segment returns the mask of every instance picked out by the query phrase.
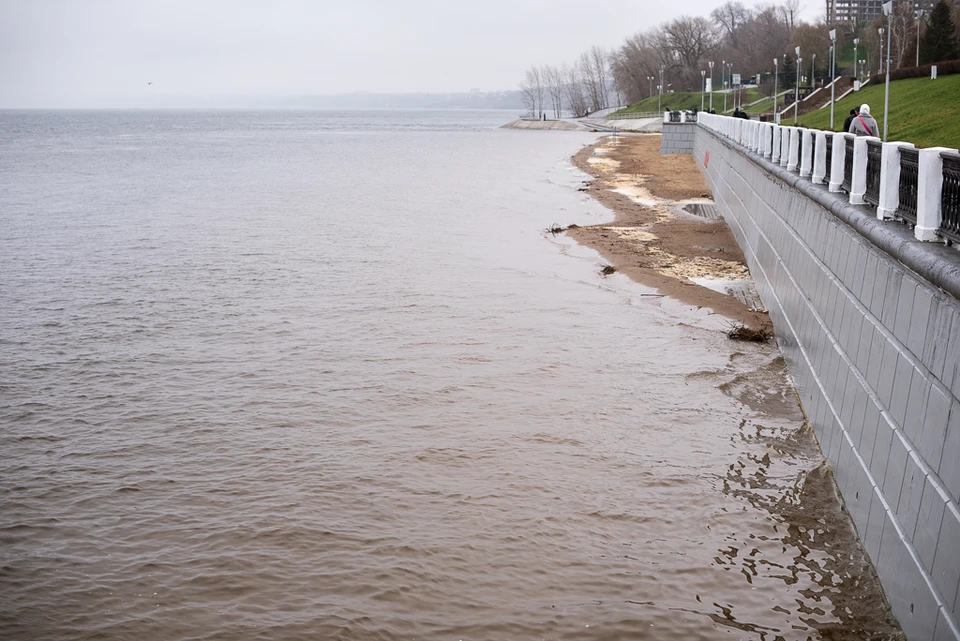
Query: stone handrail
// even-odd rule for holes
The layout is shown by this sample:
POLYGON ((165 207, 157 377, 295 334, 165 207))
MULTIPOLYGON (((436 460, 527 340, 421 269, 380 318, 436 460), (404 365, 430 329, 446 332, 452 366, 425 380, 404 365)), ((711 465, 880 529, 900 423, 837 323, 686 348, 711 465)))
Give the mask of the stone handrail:
POLYGON ((884 220, 895 218, 909 220, 911 216, 901 216, 901 194, 916 194, 915 238, 922 241, 957 241, 949 223, 943 226, 945 210, 949 221, 956 220, 956 199, 950 186, 954 178, 944 172, 944 157, 950 166, 958 150, 938 147, 917 150, 919 159, 915 179, 911 172, 901 172, 901 149, 913 149, 913 144, 902 142, 885 142, 873 137, 856 137, 849 133, 823 131, 734 118, 720 115, 700 113, 699 124, 795 173, 815 184, 827 184, 831 193, 847 192, 850 205, 872 205, 867 199, 868 170, 871 174, 879 173, 879 194, 870 194, 869 201, 876 199, 875 209, 877 218, 884 220), (827 175, 827 136, 832 138, 831 156, 827 175), (869 153, 868 146, 881 145, 881 154, 869 153), (852 153, 848 153, 849 139, 852 143, 852 153), (949 188, 944 190, 945 180, 949 188), (848 187, 845 175, 849 177, 848 187), (879 159, 879 169, 875 164, 879 159))

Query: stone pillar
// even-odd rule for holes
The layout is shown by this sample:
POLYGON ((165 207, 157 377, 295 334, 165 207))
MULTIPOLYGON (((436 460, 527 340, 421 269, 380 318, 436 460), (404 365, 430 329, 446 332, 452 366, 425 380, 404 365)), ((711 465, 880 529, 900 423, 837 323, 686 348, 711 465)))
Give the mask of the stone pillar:
POLYGON ((956 149, 934 147, 919 150, 918 198, 917 211, 917 224, 914 230, 916 238, 921 241, 938 241, 937 231, 942 220, 941 199, 943 178, 941 152, 950 152, 957 153, 956 149))
POLYGON ((787 166, 787 171, 797 171, 799 166, 799 159, 800 151, 799 146, 801 131, 801 129, 797 127, 792 127, 790 135, 790 151, 787 166))
POLYGON ((831 173, 829 179, 829 192, 839 193, 842 189, 845 161, 852 161, 852 159, 845 159, 845 141, 847 136, 839 131, 833 134, 831 166, 831 173))
POLYGON ((789 154, 792 131, 792 127, 782 127, 781 139, 780 164, 783 167, 787 167, 789 160, 789 154))
POLYGON ((779 164, 781 147, 782 127, 773 124, 772 129, 772 139, 771 162, 775 164, 779 164))
POLYGON ((912 148, 914 144, 901 142, 882 143, 879 202, 876 212, 878 220, 890 219, 894 217, 899 204, 900 152, 901 148, 912 148))
POLYGON ((686 119, 687 115, 685 111, 681 111, 680 114, 680 123, 686 123, 687 121, 686 119))
POLYGON ((826 149, 827 133, 822 131, 816 131, 813 136, 814 140, 813 168, 812 173, 812 182, 815 184, 824 184, 826 176, 826 149))
POLYGON ((813 157, 813 146, 814 140, 813 135, 813 131, 809 129, 801 129, 802 143, 801 147, 800 172, 800 177, 810 177, 812 173, 813 157))
POLYGON ((663 121, 666 125, 670 123, 670 112, 668 111, 664 111, 663 116, 663 121))
POLYGON ((868 139, 880 143, 880 138, 858 136, 854 138, 853 159, 853 167, 849 197, 850 204, 855 205, 865 204, 864 196, 866 189, 867 155, 867 145, 868 139))

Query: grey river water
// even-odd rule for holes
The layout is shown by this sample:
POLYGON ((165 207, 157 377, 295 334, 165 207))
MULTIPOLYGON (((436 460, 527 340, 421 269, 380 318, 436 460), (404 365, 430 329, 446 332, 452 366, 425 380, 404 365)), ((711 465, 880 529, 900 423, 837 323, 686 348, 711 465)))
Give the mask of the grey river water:
POLYGON ((782 514, 785 505, 798 509, 803 478, 822 461, 810 443, 774 347, 729 342, 722 318, 657 297, 619 275, 602 278, 597 255, 543 232, 551 223, 596 223, 611 215, 576 189, 583 177, 568 161, 593 135, 498 130, 512 115, 494 112, 0 112, 0 639, 814 639, 843 618, 831 553, 782 514))

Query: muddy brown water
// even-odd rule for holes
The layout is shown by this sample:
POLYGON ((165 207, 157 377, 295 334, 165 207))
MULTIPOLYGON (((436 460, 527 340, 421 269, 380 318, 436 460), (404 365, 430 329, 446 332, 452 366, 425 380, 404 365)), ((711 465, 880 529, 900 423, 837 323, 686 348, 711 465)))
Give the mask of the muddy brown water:
POLYGON ((556 221, 601 222, 610 213, 576 190, 582 177, 568 160, 592 136, 498 131, 499 114, 121 113, 0 115, 0 171, 12 186, 0 192, 0 309, 0 637, 7 639, 830 639, 887 638, 894 629, 851 534, 774 346, 728 342, 722 317, 665 299, 619 275, 600 276, 597 255, 543 231, 556 221))

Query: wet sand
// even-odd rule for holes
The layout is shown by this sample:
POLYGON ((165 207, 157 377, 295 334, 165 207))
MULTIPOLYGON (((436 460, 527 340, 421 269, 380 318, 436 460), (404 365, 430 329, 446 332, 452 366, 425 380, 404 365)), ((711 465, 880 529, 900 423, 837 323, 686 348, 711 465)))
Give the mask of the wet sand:
POLYGON ((744 256, 725 222, 682 213, 684 203, 710 203, 711 194, 691 155, 659 155, 660 135, 619 136, 615 144, 608 138, 579 152, 573 159, 575 165, 596 179, 583 189, 616 214, 613 223, 574 228, 566 232, 576 241, 597 251, 621 273, 664 294, 688 304, 707 307, 737 322, 756 329, 772 329, 767 313, 750 307, 734 297, 696 284, 692 279, 705 278, 735 280, 749 277, 744 256))

